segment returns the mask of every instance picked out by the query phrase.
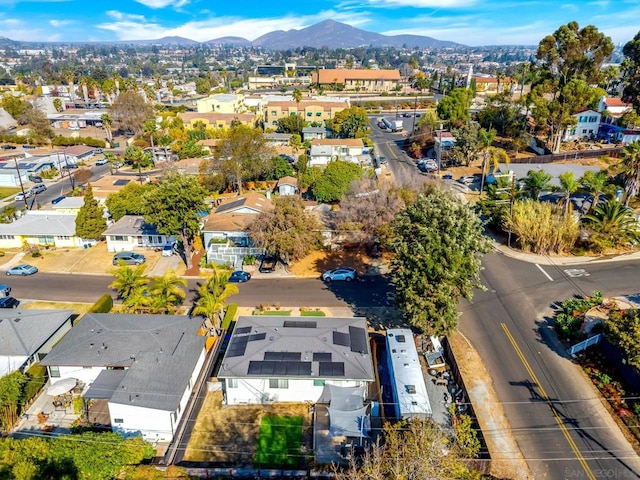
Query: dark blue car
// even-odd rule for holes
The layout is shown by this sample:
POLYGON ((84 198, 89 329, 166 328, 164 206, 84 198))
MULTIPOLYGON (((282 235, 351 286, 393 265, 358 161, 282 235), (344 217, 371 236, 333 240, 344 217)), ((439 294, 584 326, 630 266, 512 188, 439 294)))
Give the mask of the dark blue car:
POLYGON ((243 283, 249 281, 252 275, 248 272, 238 270, 233 272, 232 273, 229 278, 229 282, 238 283, 243 283))

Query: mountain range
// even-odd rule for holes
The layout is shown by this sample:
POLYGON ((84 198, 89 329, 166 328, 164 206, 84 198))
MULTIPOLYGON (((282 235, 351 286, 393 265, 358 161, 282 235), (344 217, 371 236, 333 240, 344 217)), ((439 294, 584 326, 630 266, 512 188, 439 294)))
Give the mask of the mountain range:
POLYGON ((249 47, 259 47, 269 50, 283 50, 306 47, 321 48, 326 47, 330 49, 341 48, 351 48, 364 46, 381 47, 400 47, 436 48, 458 46, 462 46, 454 42, 438 40, 428 36, 414 35, 401 35, 389 36, 356 28, 352 26, 332 20, 326 20, 299 30, 274 31, 261 36, 253 41, 240 37, 227 36, 203 42, 198 42, 187 38, 176 36, 171 36, 150 40, 133 40, 94 42, 22 42, 0 37, 0 46, 9 46, 15 48, 19 46, 38 45, 45 45, 49 43, 62 44, 96 43, 103 44, 162 45, 191 46, 196 46, 203 43, 209 45, 227 45, 249 47))

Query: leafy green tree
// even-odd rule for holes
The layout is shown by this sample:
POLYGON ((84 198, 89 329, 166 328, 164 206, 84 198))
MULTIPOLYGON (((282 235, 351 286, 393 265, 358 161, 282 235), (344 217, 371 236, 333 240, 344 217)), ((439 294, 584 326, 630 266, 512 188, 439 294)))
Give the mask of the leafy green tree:
POLYGON ((28 101, 8 93, 2 97, 1 105, 15 120, 19 120, 26 112, 31 106, 28 101))
POLYGON ((597 206, 588 214, 582 217, 583 224, 589 228, 593 233, 590 240, 595 249, 599 251, 604 251, 609 248, 623 245, 632 240, 638 240, 640 231, 632 210, 621 203, 616 199, 610 199, 602 205, 597 206))
POLYGON ((446 121, 451 122, 452 125, 461 125, 469 120, 469 115, 473 94, 471 90, 462 88, 455 88, 439 102, 436 110, 439 118, 446 121))
POLYGON ((567 171, 559 175, 559 179, 561 188, 564 193, 563 206, 565 216, 570 213, 571 205, 570 196, 578 190, 580 186, 580 182, 576 180, 572 171, 567 171))
POLYGON ((511 136, 519 130, 520 126, 518 122, 520 115, 521 106, 512 100, 510 92, 502 92, 502 93, 492 96, 485 100, 485 106, 478 112, 477 119, 481 126, 487 130, 496 129, 502 135, 507 135, 511 136))
POLYGON ((599 204, 600 194, 604 189, 608 179, 607 174, 605 171, 596 172, 591 170, 587 170, 580 180, 582 188, 588 191, 593 197, 588 213, 590 213, 593 208, 599 204))
POLYGON ((154 313, 169 314, 175 313, 177 307, 182 304, 187 295, 183 289, 187 286, 187 281, 183 278, 177 276, 174 270, 167 270, 164 275, 151 278, 151 285, 149 289, 152 299, 151 303, 154 313))
POLYGON ((460 296, 471 300, 473 288, 480 288, 480 254, 487 252, 491 244, 483 232, 482 223, 470 207, 455 199, 450 192, 432 188, 419 195, 414 204, 409 205, 402 210, 393 223, 391 249, 394 255, 391 264, 392 277, 396 286, 396 303, 413 326, 430 335, 447 335, 456 329, 458 317, 457 305, 460 296))
POLYGON ((201 158, 204 154, 204 150, 202 146, 200 146, 196 140, 189 140, 184 142, 178 152, 178 158, 182 160, 188 158, 201 158))
POLYGON ((268 171, 269 161, 274 156, 275 151, 265 139, 261 130, 243 125, 239 125, 229 129, 227 136, 221 139, 215 154, 215 159, 212 166, 214 170, 218 170, 226 176, 230 184, 235 186, 239 193, 242 193, 242 185, 245 180, 257 180, 268 171))
POLYGON ((340 200, 343 195, 347 193, 352 181, 362 178, 363 172, 362 168, 354 163, 340 160, 336 160, 329 163, 312 185, 312 192, 317 201, 322 202, 334 202, 340 200))
POLYGON ((196 92, 201 95, 207 95, 210 93, 212 86, 210 81, 208 78, 198 77, 195 81, 196 88, 196 92))
POLYGON ((280 156, 277 156, 272 158, 271 164, 269 169, 266 174, 266 178, 269 180, 276 180, 282 178, 286 176, 293 176, 295 172, 288 160, 280 156))
POLYGON ((124 156, 125 160, 131 164, 134 169, 135 167, 138 171, 140 183, 143 183, 142 178, 142 169, 150 167, 152 164, 152 157, 150 153, 144 152, 141 148, 134 146, 127 146, 124 151, 124 156))
POLYGON ((221 335, 221 323, 223 316, 223 312, 228 300, 231 296, 239 293, 239 289, 235 284, 229 283, 230 271, 222 268, 214 266, 212 275, 198 289, 196 305, 192 311, 193 316, 201 315, 207 319, 209 328, 213 330, 216 336, 221 335))
POLYGON ((32 107, 27 110, 25 115, 27 123, 31 126, 28 137, 30 141, 37 144, 48 143, 52 140, 55 134, 50 122, 45 113, 37 108, 32 107))
POLYGON ((351 461, 348 467, 343 470, 336 470, 334 477, 338 480, 379 480, 404 479, 481 480, 482 474, 470 468, 467 455, 471 449, 432 420, 413 419, 396 423, 385 422, 381 437, 361 459, 351 461))
POLYGON ((454 156, 459 164, 463 164, 469 166, 471 162, 476 156, 480 149, 480 145, 478 135, 480 128, 477 122, 471 122, 464 125, 458 129, 454 129, 452 132, 456 140, 453 149, 454 156))
POLYGON ((624 88, 622 98, 624 101, 632 103, 636 111, 640 111, 640 30, 631 41, 626 43, 622 50, 625 57, 622 63, 622 75, 624 88))
POLYGON ((527 176, 522 180, 523 188, 530 196, 533 200, 538 200, 541 192, 550 189, 552 176, 543 170, 532 170, 528 171, 527 176))
POLYGON ((145 210, 142 201, 145 193, 155 188, 152 184, 142 184, 130 182, 119 191, 109 194, 105 202, 107 208, 113 221, 116 222, 125 215, 143 215, 145 210))
POLYGON ((281 133, 288 133, 300 135, 302 134, 302 129, 307 126, 307 123, 301 115, 296 114, 294 115, 289 115, 282 118, 278 119, 277 123, 278 123, 277 131, 281 133))
POLYGON ((145 212, 145 221, 156 226, 158 233, 170 236, 176 236, 180 238, 183 244, 187 268, 191 268, 192 264, 191 256, 193 251, 194 239, 200 232, 200 219, 198 212, 206 211, 207 207, 205 203, 206 191, 193 176, 184 176, 177 172, 171 172, 160 179, 156 187, 146 193, 143 200, 145 212))
POLYGON ((91 184, 88 184, 84 197, 84 203, 78 212, 76 219, 76 230, 75 235, 83 239, 99 239, 107 227, 104 215, 104 209, 94 197, 93 194, 91 184))
POLYGON ((248 233, 254 244, 276 255, 286 263, 303 257, 316 246, 320 244, 320 238, 319 233, 320 227, 315 217, 309 213, 305 211, 302 199, 296 196, 282 196, 274 199, 274 210, 264 212, 249 226, 248 233))
POLYGON ((636 309, 621 310, 613 309, 609 312, 609 316, 604 322, 604 328, 607 339, 624 353, 628 364, 640 370, 640 310, 636 309))
POLYGON ((336 113, 330 121, 327 121, 328 126, 341 138, 357 138, 359 134, 363 134, 368 129, 368 120, 366 110, 361 107, 353 106, 336 113))
POLYGON ((16 371, 0 377, 0 430, 5 431, 10 431, 18 419, 24 399, 23 391, 28 379, 21 371, 16 371))
POLYGON ((628 206, 631 199, 637 195, 640 190, 640 141, 635 141, 625 146, 623 150, 619 166, 619 170, 624 180, 625 196, 624 206, 628 206))
POLYGON ((122 265, 113 269, 112 273, 114 277, 114 281, 108 287, 115 290, 119 299, 123 299, 124 300, 134 295, 138 292, 146 289, 150 279, 145 275, 146 265, 140 265, 133 267, 122 265))
POLYGON ((54 98, 53 101, 53 105, 57 112, 61 112, 63 109, 62 100, 59 98, 54 98))

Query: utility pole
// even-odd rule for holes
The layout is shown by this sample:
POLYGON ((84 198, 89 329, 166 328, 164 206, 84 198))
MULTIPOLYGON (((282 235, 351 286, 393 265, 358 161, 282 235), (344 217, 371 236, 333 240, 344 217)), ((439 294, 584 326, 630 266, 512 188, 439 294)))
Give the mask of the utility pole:
MULTIPOLYGON (((515 199, 515 193, 516 181, 515 172, 511 170, 504 174, 493 174, 498 182, 499 178, 510 177, 510 183, 509 187, 497 188, 495 193, 502 193, 509 192, 509 198, 501 200, 496 200, 496 204, 509 202, 509 213, 512 218, 513 214, 513 210, 515 199)), ((511 246, 512 231, 509 228, 508 235, 507 244, 510 249, 511 246)))
POLYGON ((28 203, 27 201, 23 183, 22 180, 19 167, 18 159, 16 156, 15 161, 15 165, 20 186, 24 203, 26 209, 28 209, 28 203))

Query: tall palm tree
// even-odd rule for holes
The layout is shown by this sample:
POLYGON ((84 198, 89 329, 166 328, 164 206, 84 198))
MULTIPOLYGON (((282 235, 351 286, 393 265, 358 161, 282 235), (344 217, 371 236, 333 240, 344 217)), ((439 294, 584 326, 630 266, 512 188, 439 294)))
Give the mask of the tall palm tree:
POLYGON ((590 213, 599 202, 600 195, 606 184, 608 177, 605 171, 596 172, 591 170, 587 170, 580 180, 582 187, 592 195, 593 199, 587 213, 590 213))
POLYGON ((624 179, 625 195, 624 206, 627 207, 632 197, 636 196, 640 190, 640 141, 636 141, 627 145, 622 152, 622 159, 619 165, 620 171, 624 179))
POLYGON ((85 104, 89 103, 88 91, 90 84, 91 80, 88 76, 83 76, 79 78, 78 83, 79 87, 81 88, 85 104))
POLYGON ((482 194, 487 174, 488 176, 491 166, 494 172, 499 168, 500 164, 508 165, 510 162, 510 158, 504 149, 495 147, 490 147, 483 153, 483 160, 481 182, 480 194, 482 194))
POLYGON ((580 182, 574 178, 574 172, 568 171, 559 175, 559 179, 562 189, 564 193, 564 201, 563 209, 565 214, 569 213, 571 203, 570 196, 577 191, 580 186, 580 182))
POLYGON ((616 199, 610 199, 602 205, 594 207, 592 214, 582 216, 582 221, 592 229, 596 233, 598 238, 607 246, 613 246, 623 244, 633 239, 638 239, 640 232, 638 225, 633 215, 633 211, 621 203, 616 199))
POLYGON ((156 163, 156 154, 154 142, 154 136, 157 130, 157 126, 155 118, 150 120, 145 121, 142 128, 142 135, 149 138, 151 147, 152 161, 154 166, 156 163))
POLYGON ((296 88, 293 89, 292 96, 293 99, 296 103, 296 111, 299 115, 300 114, 299 109, 299 105, 303 97, 302 91, 296 88))
POLYGON ((238 289, 236 285, 228 283, 230 272, 219 268, 215 268, 212 276, 208 278, 207 282, 200 286, 198 290, 198 298, 195 307, 192 312, 193 315, 202 315, 209 321, 216 335, 219 336, 221 332, 220 328, 223 310, 229 297, 238 293, 238 289))
POLYGON ((108 141, 111 142, 112 140, 112 132, 113 120, 110 114, 106 113, 101 115, 101 120, 103 128, 104 129, 107 136, 108 141))
POLYGON ((149 282, 148 278, 145 274, 145 265, 139 265, 134 268, 124 265, 111 270, 115 280, 108 286, 116 291, 119 298, 125 300, 137 292, 145 290, 149 282))
POLYGON ((187 286, 187 280, 177 276, 174 270, 169 270, 162 276, 153 277, 151 287, 148 289, 152 297, 152 305, 158 313, 174 313, 177 306, 181 305, 187 295, 183 289, 187 286))
POLYGON ((524 185, 524 190, 527 191, 532 199, 538 200, 541 192, 550 188, 551 184, 550 183, 552 176, 543 170, 530 170, 522 181, 524 185))

